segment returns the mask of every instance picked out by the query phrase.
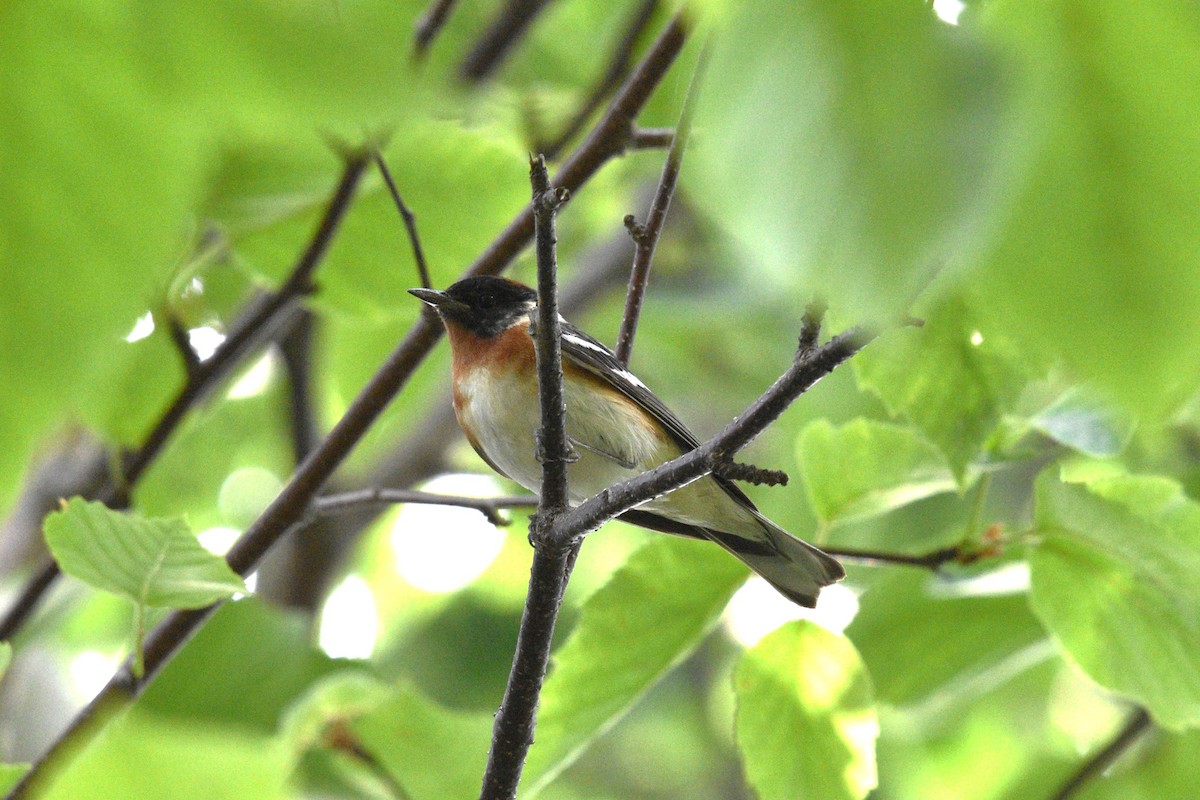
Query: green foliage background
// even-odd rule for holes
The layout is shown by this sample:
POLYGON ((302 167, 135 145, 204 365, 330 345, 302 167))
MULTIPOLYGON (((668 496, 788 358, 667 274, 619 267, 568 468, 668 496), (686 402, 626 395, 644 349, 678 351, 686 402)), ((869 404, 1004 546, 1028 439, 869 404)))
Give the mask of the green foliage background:
MULTIPOLYGON (((703 25, 638 122, 672 124, 702 37, 713 27, 713 53, 671 227, 660 248, 632 367, 700 433, 711 433, 758 395, 790 361, 804 304, 824 296, 834 324, 879 323, 883 338, 800 400, 749 454, 756 463, 788 469, 791 486, 752 491, 764 511, 797 535, 831 546, 920 554, 959 543, 977 559, 936 573, 898 566, 849 566, 860 609, 843 635, 792 621, 751 648, 737 643, 720 620, 745 571, 716 548, 610 525, 586 543, 570 593, 522 796, 551 798, 1045 798, 1140 705, 1156 725, 1112 774, 1079 792, 1080 798, 1175 798, 1194 792, 1200 711, 1200 412, 1200 9, 1185 0, 975 0, 951 26, 921 0, 702 3, 703 25), (922 328, 894 326, 903 313, 926 320, 922 328)), ((468 89, 455 69, 500 4, 460 3, 423 66, 412 63, 411 32, 421 1, 7 2, 0 19, 0 508, 14 503, 38 458, 85 428, 115 448, 138 442, 184 378, 165 321, 223 330, 254 289, 277 284, 301 252, 341 169, 336 147, 378 140, 419 226, 436 286, 449 284, 527 202, 526 153, 564 122, 588 89, 636 4, 560 0, 545 11, 493 80, 468 89), (147 311, 157 324, 148 339, 125 339, 147 311)), ((174 798, 204 784, 212 797, 460 797, 475 792, 522 602, 529 550, 519 516, 497 560, 471 586, 444 596, 417 591, 395 575, 386 521, 368 531, 345 568, 367 584, 383 622, 372 658, 333 660, 316 647, 312 621, 251 596, 226 605, 140 698, 57 778, 48 796, 174 798)), ((378 176, 370 173, 317 278, 316 407, 329 426, 416 318, 415 274, 399 220, 378 176)), ((246 526, 292 469, 284 381, 277 367, 265 393, 232 399, 223 388, 189 418, 133 494, 135 514, 186 518, 192 529, 246 526)), ((129 605, 69 578, 14 645, 0 709, 0 762, 32 760, 86 695, 68 668, 84 654, 128 652, 129 605)), ((564 209, 558 234, 564 281, 584 272, 657 177, 663 154, 646 150, 615 160, 564 209)), ((442 346, 357 450, 339 480, 353 485, 447 400, 442 346)), ((622 305, 613 287, 577 322, 611 342, 622 305)), ((6 597, 27 578, 30 563, 1 564, 6 597)), ((487 471, 460 442, 449 457, 456 470, 487 471)), ((662 4, 638 53, 674 10, 662 4)), ((512 274, 532 277, 527 255, 512 274)))

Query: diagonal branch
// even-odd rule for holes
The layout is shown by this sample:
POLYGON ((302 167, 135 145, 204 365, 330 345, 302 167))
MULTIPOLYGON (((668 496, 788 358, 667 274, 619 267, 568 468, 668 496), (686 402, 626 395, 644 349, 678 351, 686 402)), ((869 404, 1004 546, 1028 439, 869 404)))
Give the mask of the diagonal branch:
POLYGON ((376 150, 373 156, 375 162, 383 178, 391 196, 404 222, 420 280, 422 288, 432 288, 430 275, 416 226, 415 217, 404 201, 380 152, 376 150))
POLYGON ((1053 796, 1051 800, 1067 800, 1090 781, 1099 776, 1124 754, 1145 734, 1153 728, 1153 723, 1147 711, 1143 708, 1138 708, 1131 716, 1108 744, 1085 761, 1080 767, 1060 788, 1053 796))
POLYGON ((677 183, 690 133, 699 88, 707 62, 709 50, 707 46, 702 50, 693 73, 655 195, 652 201, 644 224, 638 226, 631 214, 624 219, 635 243, 635 254, 630 277, 622 323, 615 349, 617 360, 624 365, 628 365, 648 281, 651 263, 677 183))
MULTIPOLYGON (((352 152, 347 155, 342 175, 316 231, 289 277, 279 289, 252 300, 229 329, 229 334, 209 359, 190 366, 184 384, 138 448, 123 459, 121 474, 117 480, 111 480, 95 496, 113 509, 127 507, 132 488, 159 454, 191 408, 198 404, 248 355, 277 333, 294 307, 295 301, 310 290, 312 277, 352 199, 367 162, 364 152, 352 152)), ((10 640, 23 625, 60 573, 56 562, 50 560, 25 584, 0 624, 0 640, 10 640)))
MULTIPOLYGON (((226 560, 237 573, 247 575, 269 547, 303 517, 316 494, 415 371, 442 335, 442 326, 424 313, 362 390, 317 449, 299 467, 290 481, 230 550, 226 560)), ((605 162, 626 150, 636 116, 675 60, 686 39, 689 26, 681 10, 667 26, 619 92, 591 134, 563 164, 550 185, 573 192, 589 180, 605 162)), ((145 679, 135 680, 128 661, 79 714, 8 795, 8 799, 21 798, 42 779, 58 757, 90 739, 109 717, 102 712, 126 706, 216 609, 215 605, 203 609, 172 612, 147 638, 144 646, 145 679)), ((502 271, 533 236, 532 203, 509 224, 467 270, 467 275, 496 274, 502 271)))
POLYGON ((479 511, 491 523, 498 526, 508 525, 508 520, 499 515, 500 510, 510 508, 535 508, 539 499, 534 495, 519 495, 488 497, 475 497, 443 494, 412 490, 381 487, 349 491, 322 496, 313 501, 311 512, 315 515, 327 515, 356 510, 365 505, 416 504, 454 506, 479 511))

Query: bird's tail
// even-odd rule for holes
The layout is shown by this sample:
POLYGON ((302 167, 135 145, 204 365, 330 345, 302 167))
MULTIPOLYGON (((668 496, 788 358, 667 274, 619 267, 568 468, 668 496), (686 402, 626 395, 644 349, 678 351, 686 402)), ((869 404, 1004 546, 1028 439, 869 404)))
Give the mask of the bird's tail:
POLYGON ((846 572, 837 561, 817 548, 791 535, 761 515, 755 513, 765 535, 752 538, 705 528, 705 534, 743 562, 785 596, 800 605, 811 608, 815 606, 820 589, 843 578, 846 572))

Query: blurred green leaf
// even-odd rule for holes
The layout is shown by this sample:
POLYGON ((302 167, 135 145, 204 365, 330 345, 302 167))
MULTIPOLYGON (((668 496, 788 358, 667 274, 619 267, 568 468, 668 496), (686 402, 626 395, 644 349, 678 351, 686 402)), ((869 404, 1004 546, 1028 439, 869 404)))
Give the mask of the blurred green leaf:
POLYGON ((1132 419, 1098 398, 1081 389, 1074 389, 1066 392, 1036 415, 1030 422, 1032 427, 1054 440, 1083 454, 1097 458, 1104 458, 1118 455, 1128 441, 1133 429, 1132 419))
POLYGON ((954 491, 957 484, 941 453, 911 428, 859 418, 837 428, 824 419, 814 421, 803 430, 798 442, 798 455, 812 507, 822 521, 834 522, 878 515, 935 494, 954 491))
POLYGON ((1010 62, 1017 89, 999 140, 1007 182, 993 209, 996 231, 981 240, 979 283, 985 310, 1028 348, 1062 357, 1078 375, 1110 390, 1131 409, 1157 414, 1169 411, 1197 387, 1200 352, 1200 281, 1196 280, 1196 254, 1200 249, 1200 166, 1194 156, 1200 145, 1200 12, 1187 0, 1151 0, 1134 4, 1113 0, 1062 0, 1044 3, 1002 2, 990 4, 983 27, 1010 62))
POLYGON ((307 692, 290 707, 280 725, 280 730, 286 740, 292 742, 294 750, 299 751, 326 743, 331 729, 360 717, 379 706, 391 697, 393 689, 381 680, 361 671, 335 672, 315 682, 307 692))
POLYGON ((399 685, 391 697, 350 723, 350 728, 359 739, 359 744, 378 760, 411 800, 438 800, 478 795, 491 739, 492 715, 454 712, 438 705, 409 685, 399 685))
POLYGON ((876 786, 875 740, 879 732, 869 675, 850 642, 809 622, 797 621, 770 634, 744 655, 733 678, 737 697, 736 734, 749 782, 762 800, 791 800, 797 797, 862 799, 876 786))
POLYGON ((54 779, 43 796, 47 800, 74 800, 85 797, 91 800, 183 800, 198 796, 223 800, 268 800, 287 797, 284 790, 291 767, 291 757, 276 739, 229 727, 202 726, 175 720, 168 722, 143 713, 130 713, 110 722, 88 748, 77 755, 54 779))
POLYGON ((877 698, 897 706, 917 704, 938 696, 938 702, 961 704, 1051 656, 1043 628, 1030 611, 1025 595, 1016 593, 985 596, 953 594, 953 585, 934 575, 914 570, 898 571, 874 583, 861 598, 859 612, 846 630, 870 670, 877 698))
POLYGON ((552 668, 543 688, 538 725, 538 744, 531 750, 523 781, 526 793, 532 796, 578 756, 588 743, 619 719, 642 694, 697 646, 748 574, 744 566, 712 544, 665 536, 654 539, 637 551, 610 581, 584 603, 575 629, 553 656, 552 668))
POLYGON ((63 510, 48 517, 45 524, 47 543, 63 571, 99 589, 122 595, 140 605, 180 608, 200 608, 246 590, 244 581, 232 571, 223 559, 204 549, 183 520, 152 519, 111 510, 101 503, 73 498, 63 510))
POLYGON ((11 790, 24 775, 29 768, 29 764, 0 764, 0 791, 7 792, 11 790))
POLYGON ((1017 357, 1000 332, 978 325, 975 310, 961 297, 948 296, 935 300, 929 308, 919 310, 926 322, 922 328, 892 331, 863 350, 852 362, 861 387, 878 395, 892 415, 902 415, 912 421, 945 455, 959 481, 965 481, 968 465, 980 457, 982 446, 1005 412, 1016 400, 1024 381, 1017 357))
POLYGON ((1130 697, 1147 707, 1157 722, 1176 729, 1200 724, 1200 505, 1186 498, 1178 484, 1165 479, 1122 477, 1100 480, 1087 486, 1061 483, 1051 470, 1038 479, 1035 515, 1037 539, 1030 552, 1033 609, 1071 659, 1102 686, 1130 697))
POLYGON ((1161 731, 1152 731, 1143 743, 1133 748, 1128 756, 1106 771, 1105 775, 1092 781, 1078 796, 1083 800, 1160 800, 1189 797, 1200 782, 1200 761, 1195 757, 1200 750, 1200 732, 1172 734, 1161 731))
POLYGON ((970 31, 940 23, 928 4, 899 0, 866 4, 773 0, 746 4, 724 15, 729 27, 716 39, 697 127, 706 133, 691 163, 706 180, 704 190, 694 193, 748 250, 758 279, 801 272, 809 291, 858 316, 890 319, 908 306, 963 237, 976 234, 976 217, 992 169, 992 124, 999 101, 995 73, 970 31))
POLYGON ((346 670, 346 662, 335 661, 313 647, 309 619, 297 612, 283 611, 250 597, 224 604, 148 686, 136 702, 138 708, 163 718, 179 718, 183 723, 201 721, 218 726, 232 726, 269 734, 278 728, 283 711, 320 678, 336 670, 346 670))

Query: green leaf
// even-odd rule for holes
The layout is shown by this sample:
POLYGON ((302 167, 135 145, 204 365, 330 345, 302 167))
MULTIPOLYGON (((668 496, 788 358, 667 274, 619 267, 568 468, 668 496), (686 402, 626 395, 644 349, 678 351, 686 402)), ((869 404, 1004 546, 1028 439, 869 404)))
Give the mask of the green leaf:
POLYGON ((480 787, 490 743, 492 719, 490 715, 453 712, 435 703, 410 686, 402 685, 395 689, 393 696, 350 723, 351 730, 359 737, 359 744, 376 758, 404 790, 406 799, 423 800, 477 796, 480 787))
POLYGON ((1146 706, 1159 724, 1174 728, 1200 725, 1200 505, 1186 498, 1177 483, 1164 479, 1123 477, 1101 480, 1087 486, 1061 483, 1051 471, 1039 477, 1036 490, 1035 525, 1039 538, 1030 551, 1033 608, 1067 655, 1095 681, 1146 706))
POLYGON ((1016 95, 998 139, 1006 165, 1006 190, 994 200, 996 231, 981 241, 976 283, 986 301, 983 308, 1028 348, 1061 356, 1078 375, 1113 393, 1130 408, 1156 415, 1169 411, 1198 386, 1200 354, 1200 281, 1196 280, 1196 254, 1200 249, 1200 172, 1194 155, 1200 147, 1200 25, 1195 6, 1185 0, 1150 0, 1133 4, 1115 0, 1060 0, 1046 3, 1003 2, 990 4, 984 26, 1009 61, 1016 95))
POLYGON ((231 570, 223 559, 204 549, 182 520, 150 519, 113 511, 102 504, 75 498, 61 511, 49 516, 45 522, 46 541, 62 570, 98 589, 122 595, 140 605, 180 608, 200 608, 247 590, 244 581, 231 570))
POLYGON ((137 700, 137 708, 163 718, 175 718, 191 723, 199 721, 218 726, 233 726, 266 734, 277 730, 281 714, 316 681, 336 670, 346 670, 345 662, 335 661, 313 646, 309 615, 278 608, 251 597, 224 604, 157 676, 137 700), (237 665, 231 669, 213 669, 216 664, 237 665))
POLYGON ((846 631, 869 668, 877 699, 898 706, 911 706, 931 700, 941 704, 968 702, 1024 669, 1045 661, 1054 652, 1039 621, 1032 615, 1024 593, 977 596, 951 593, 953 587, 938 577, 914 570, 899 571, 872 584, 860 600, 859 612, 846 631))
POLYGON ((9 792, 20 780, 29 769, 29 764, 0 764, 0 792, 9 792))
POLYGON ((1133 428, 1132 419, 1098 398, 1082 390, 1077 389, 1068 391, 1036 415, 1030 422, 1032 427, 1054 440, 1081 453, 1097 458, 1111 457, 1119 454, 1131 436, 1133 428))
POLYGON ((279 727, 286 741, 290 741, 296 752, 325 743, 331 727, 357 719, 377 708, 392 697, 395 690, 384 682, 360 670, 333 673, 318 681, 288 709, 279 727))
POLYGON ((6 642, 0 642, 0 677, 2 677, 11 661, 12 655, 12 647, 10 643, 6 642))
POLYGON ((853 309, 856 316, 896 315, 923 289, 949 247, 974 232, 973 225, 993 165, 990 123, 999 105, 994 74, 969 30, 952 28, 939 21, 927 4, 906 0, 866 3, 773 0, 743 4, 726 15, 729 26, 716 40, 698 123, 706 135, 693 163, 708 185, 695 194, 747 249, 756 267, 755 280, 774 280, 800 272, 808 292, 826 296, 835 308, 853 309))
POLYGON ((1080 797, 1089 800, 1161 800, 1167 798, 1185 798, 1191 796, 1200 780, 1200 759, 1195 758, 1200 749, 1200 732, 1191 731, 1183 734, 1168 734, 1160 732, 1147 737, 1134 749, 1129 758, 1123 759, 1107 771, 1102 779, 1094 780, 1080 797))
POLYGON ((934 301, 930 308, 918 311, 926 322, 922 328, 894 331, 865 349, 852 361, 860 386, 880 396, 891 415, 902 415, 913 422, 945 455, 959 481, 964 481, 968 465, 981 457, 983 444, 1015 401, 1025 380, 1015 364, 1021 363, 999 330, 980 325, 973 308, 962 297, 948 296, 934 301))
POLYGON ((816 420, 804 429, 798 441, 798 455, 812 507, 819 518, 827 523, 879 515, 929 496, 956 490, 957 484, 942 455, 935 447, 910 428, 859 418, 837 428, 824 419, 816 420))
POLYGON ((748 781, 762 800, 792 800, 797 797, 860 800, 876 786, 875 741, 879 731, 869 675, 850 642, 810 622, 796 621, 776 630, 744 655, 733 677, 737 699, 736 734, 748 781))
POLYGON ((748 573, 744 566, 712 544, 671 537, 659 537, 639 549, 610 581, 584 603, 577 626, 554 656, 552 668, 543 688, 536 745, 532 748, 525 771, 525 790, 532 796, 578 756, 586 746, 624 714, 658 679, 689 655, 713 625, 748 573))
POLYGON ((191 725, 179 720, 167 722, 146 714, 130 713, 108 723, 94 743, 73 758, 61 773, 57 774, 44 796, 47 800, 71 800, 84 797, 94 800, 128 800, 132 798, 167 800, 201 796, 226 800, 268 800, 286 797, 284 790, 291 767, 291 757, 275 738, 249 734, 237 728, 191 725))

